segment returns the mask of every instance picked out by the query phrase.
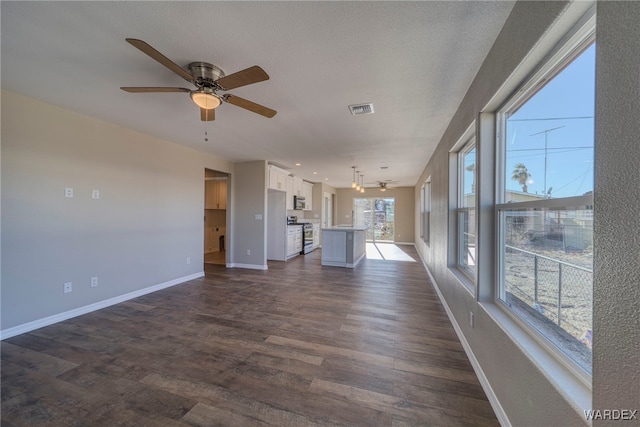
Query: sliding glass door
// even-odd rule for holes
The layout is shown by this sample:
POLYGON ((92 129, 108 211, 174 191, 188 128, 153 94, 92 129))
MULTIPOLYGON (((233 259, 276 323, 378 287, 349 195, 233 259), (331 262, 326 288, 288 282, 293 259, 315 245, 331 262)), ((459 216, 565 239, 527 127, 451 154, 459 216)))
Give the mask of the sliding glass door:
POLYGON ((395 202, 393 197, 389 198, 354 198, 354 224, 358 226, 364 226, 368 228, 366 236, 367 241, 394 242, 394 216, 395 202))

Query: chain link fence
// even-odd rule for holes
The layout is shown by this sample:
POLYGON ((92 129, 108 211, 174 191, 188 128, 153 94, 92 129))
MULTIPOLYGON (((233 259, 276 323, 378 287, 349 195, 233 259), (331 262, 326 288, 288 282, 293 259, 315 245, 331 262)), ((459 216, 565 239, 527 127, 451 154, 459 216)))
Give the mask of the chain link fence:
POLYGON ((525 303, 577 339, 583 339, 585 334, 591 330, 592 320, 592 269, 576 265, 511 246, 506 246, 505 255, 505 290, 525 303))

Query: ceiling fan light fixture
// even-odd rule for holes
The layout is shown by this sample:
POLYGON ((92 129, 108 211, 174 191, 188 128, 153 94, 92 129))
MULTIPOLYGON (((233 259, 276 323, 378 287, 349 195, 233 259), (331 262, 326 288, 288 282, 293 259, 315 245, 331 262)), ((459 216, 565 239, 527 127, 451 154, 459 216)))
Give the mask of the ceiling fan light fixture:
POLYGON ((203 109, 209 110, 217 108, 221 104, 221 100, 216 95, 211 92, 206 91, 202 90, 195 90, 190 92, 191 98, 195 104, 199 107, 203 109))

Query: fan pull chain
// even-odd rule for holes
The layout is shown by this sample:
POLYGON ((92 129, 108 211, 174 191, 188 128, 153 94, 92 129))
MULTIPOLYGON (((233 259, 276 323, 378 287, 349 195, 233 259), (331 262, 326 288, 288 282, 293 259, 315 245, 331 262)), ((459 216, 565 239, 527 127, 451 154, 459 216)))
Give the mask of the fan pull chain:
POLYGON ((205 120, 204 125, 205 130, 204 132, 205 138, 204 136, 204 141, 207 142, 208 142, 207 124, 207 123, 205 120))

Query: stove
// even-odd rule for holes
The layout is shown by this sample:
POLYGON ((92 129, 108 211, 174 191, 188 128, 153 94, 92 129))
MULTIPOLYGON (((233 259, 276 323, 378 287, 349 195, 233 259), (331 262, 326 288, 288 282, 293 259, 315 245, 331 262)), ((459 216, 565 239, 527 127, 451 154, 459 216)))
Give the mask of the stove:
POLYGON ((298 222, 298 218, 295 216, 287 216, 287 225, 302 225, 302 236, 303 248, 300 254, 307 254, 313 251, 313 224, 308 222, 298 222))

